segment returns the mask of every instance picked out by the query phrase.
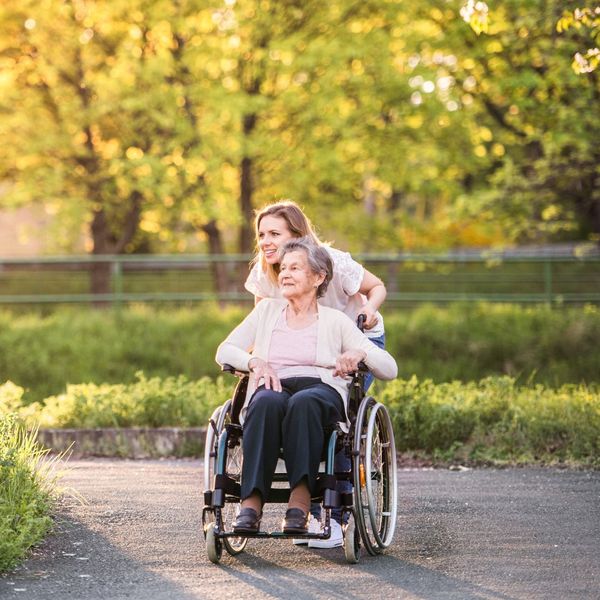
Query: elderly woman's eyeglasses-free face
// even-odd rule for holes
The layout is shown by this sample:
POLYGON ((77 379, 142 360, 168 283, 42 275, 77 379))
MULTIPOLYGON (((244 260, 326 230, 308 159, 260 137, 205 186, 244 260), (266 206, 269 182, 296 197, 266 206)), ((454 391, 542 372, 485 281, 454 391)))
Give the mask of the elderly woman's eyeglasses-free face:
POLYGON ((302 296, 315 294, 318 287, 323 280, 323 275, 312 272, 309 266, 305 251, 297 250, 285 254, 280 263, 280 270, 278 278, 279 284, 283 297, 290 299, 302 297, 302 296))

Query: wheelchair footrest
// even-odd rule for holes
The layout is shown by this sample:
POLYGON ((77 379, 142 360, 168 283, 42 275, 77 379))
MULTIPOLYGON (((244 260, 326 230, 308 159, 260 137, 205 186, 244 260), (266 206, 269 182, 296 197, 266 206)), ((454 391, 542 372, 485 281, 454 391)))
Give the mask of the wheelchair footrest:
POLYGON ((217 538, 237 538, 241 537, 248 538, 293 539, 304 539, 308 540, 313 539, 329 539, 330 535, 329 531, 327 535, 323 534, 287 534, 280 531, 274 531, 268 532, 264 531, 260 531, 256 533, 247 533, 241 534, 230 531, 228 532, 222 532, 216 531, 215 534, 217 538))

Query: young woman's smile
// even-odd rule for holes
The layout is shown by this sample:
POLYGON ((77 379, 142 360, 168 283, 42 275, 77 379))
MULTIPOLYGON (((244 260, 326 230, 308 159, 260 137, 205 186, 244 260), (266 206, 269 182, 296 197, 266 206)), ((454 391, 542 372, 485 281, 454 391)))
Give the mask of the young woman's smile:
POLYGON ((293 237, 284 218, 270 215, 267 215, 261 219, 258 229, 258 246, 268 264, 276 264, 280 261, 278 252, 279 248, 293 237))

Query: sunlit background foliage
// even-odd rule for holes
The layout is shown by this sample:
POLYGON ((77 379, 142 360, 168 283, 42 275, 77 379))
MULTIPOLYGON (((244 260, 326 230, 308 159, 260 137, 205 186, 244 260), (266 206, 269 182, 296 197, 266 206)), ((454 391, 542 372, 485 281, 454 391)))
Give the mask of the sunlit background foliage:
POLYGON ((40 203, 54 216, 54 234, 49 236, 48 252, 83 250, 97 253, 252 250, 252 209, 285 196, 299 201, 318 224, 323 237, 354 251, 425 249, 600 238, 600 119, 597 63, 598 7, 563 1, 509 0, 485 3, 460 0, 329 0, 104 0, 4 0, 0 12, 0 208, 40 203))

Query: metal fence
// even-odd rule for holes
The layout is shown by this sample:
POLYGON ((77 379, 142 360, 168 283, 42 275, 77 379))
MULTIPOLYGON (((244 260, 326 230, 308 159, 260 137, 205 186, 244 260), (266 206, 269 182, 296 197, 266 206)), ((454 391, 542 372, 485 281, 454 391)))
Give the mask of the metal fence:
MULTIPOLYGON (((0 305, 38 305, 84 303, 109 303, 116 306, 137 302, 190 303, 206 301, 233 302, 250 302, 251 298, 241 285, 251 257, 246 255, 120 255, 0 259, 0 305), (102 264, 109 274, 109 291, 105 293, 90 293, 92 271, 102 264), (229 283, 226 291, 216 291, 214 270, 217 264, 226 275, 229 283)), ((537 253, 518 251, 490 252, 458 252, 443 254, 355 254, 355 258, 385 281, 388 291, 386 307, 417 304, 423 302, 445 303, 459 301, 473 301, 564 304, 573 303, 600 303, 600 254, 596 248, 583 253, 537 253)))

